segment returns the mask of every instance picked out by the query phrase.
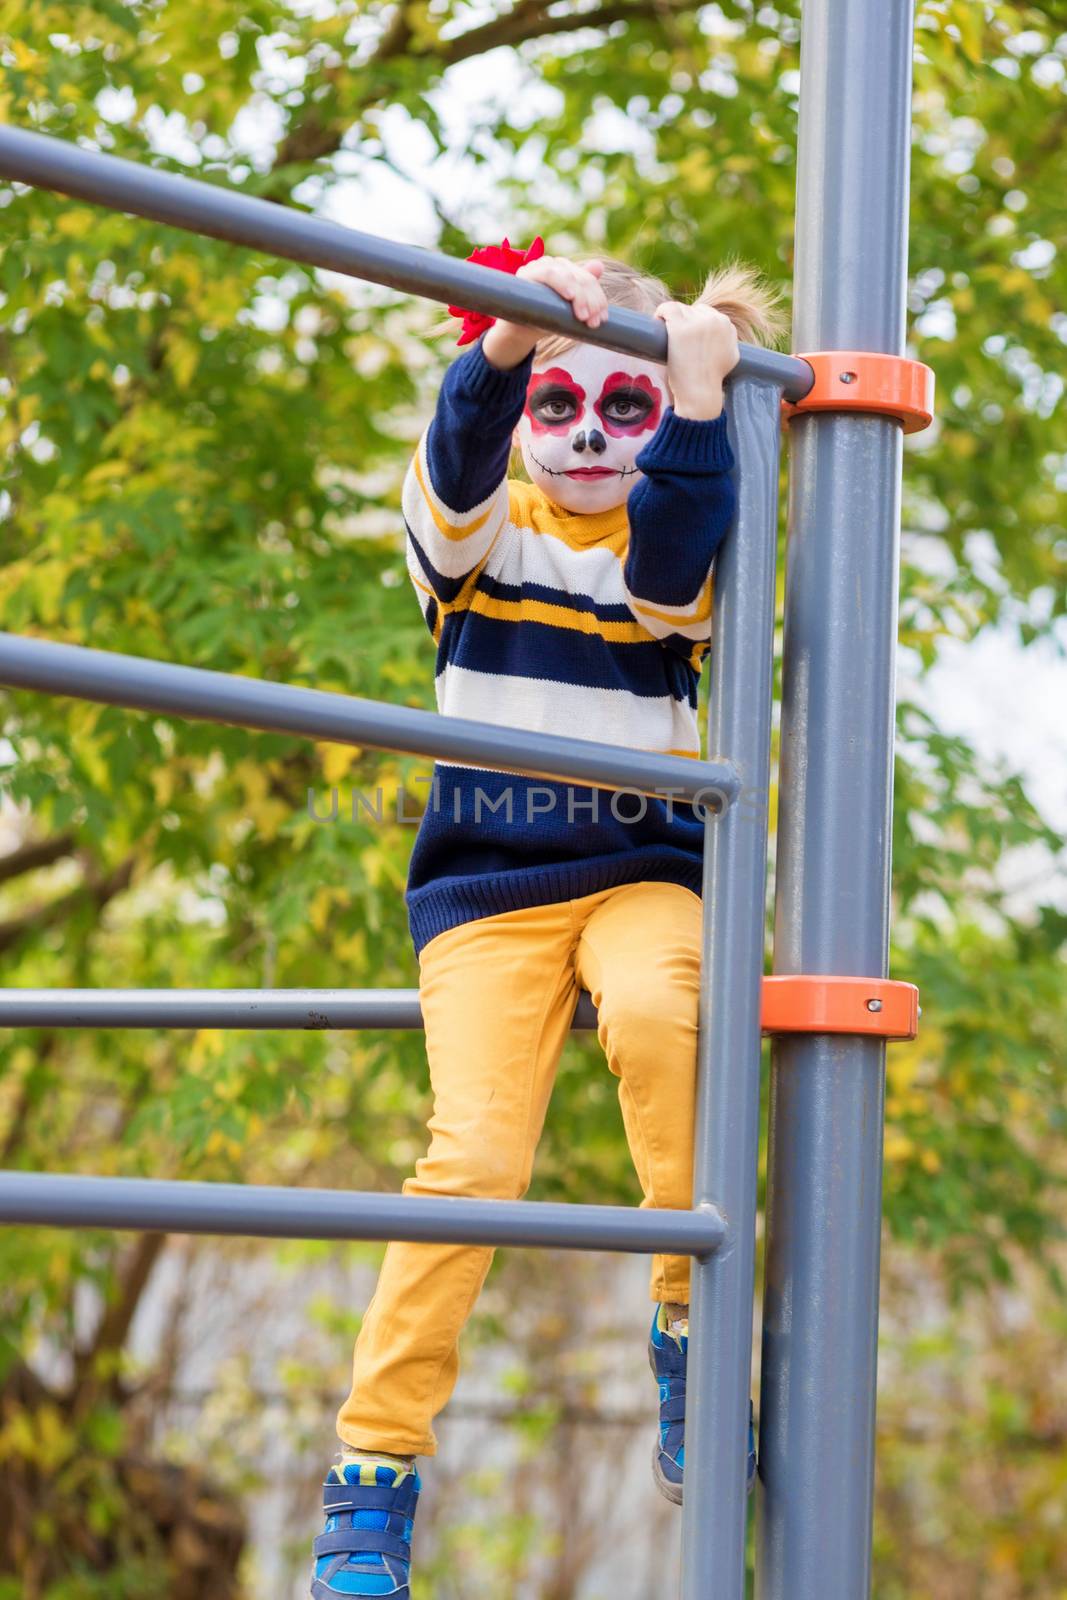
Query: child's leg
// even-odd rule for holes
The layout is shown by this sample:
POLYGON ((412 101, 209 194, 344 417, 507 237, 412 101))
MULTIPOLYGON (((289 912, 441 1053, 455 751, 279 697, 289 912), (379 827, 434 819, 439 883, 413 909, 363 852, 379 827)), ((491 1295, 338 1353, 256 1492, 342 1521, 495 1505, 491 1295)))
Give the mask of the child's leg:
MULTIPOLYGON (((405 1194, 515 1198, 525 1193, 562 1047, 567 1037, 579 993, 573 971, 574 915, 566 902, 480 918, 441 933, 424 946, 420 958, 420 994, 434 1102, 429 1151, 403 1186, 405 1194)), ((431 1420, 449 1398, 458 1373, 458 1339, 488 1271, 494 1250, 484 1247, 391 1242, 355 1348, 353 1388, 337 1419, 338 1434, 346 1444, 406 1456, 436 1452, 431 1420)))
MULTIPOLYGON (((612 1072, 620 1078, 619 1095, 626 1132, 647 1207, 686 1208, 691 1207, 702 904, 697 894, 672 883, 641 882, 620 887, 594 905, 582 930, 576 960, 579 982, 590 991, 598 1010, 598 1034, 612 1072)), ((655 1256, 652 1263, 651 1298, 659 1302, 689 1303, 689 1257, 655 1256)))

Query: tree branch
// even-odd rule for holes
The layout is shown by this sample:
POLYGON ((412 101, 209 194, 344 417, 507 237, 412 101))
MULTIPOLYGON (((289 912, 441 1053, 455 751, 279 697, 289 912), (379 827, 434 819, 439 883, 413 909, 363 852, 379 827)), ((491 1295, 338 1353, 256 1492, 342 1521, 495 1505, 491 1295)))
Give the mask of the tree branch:
MULTIPOLYGON (((509 11, 433 48, 412 49, 412 36, 405 5, 400 5, 389 29, 383 34, 377 49, 360 70, 373 79, 374 69, 403 54, 429 63, 441 70, 501 46, 516 47, 531 40, 592 28, 603 28, 618 22, 653 20, 665 21, 699 9, 706 0, 606 0, 597 10, 553 17, 547 14, 552 0, 521 0, 509 11)), ((272 170, 294 163, 308 163, 336 153, 350 125, 322 124, 312 110, 305 121, 290 130, 279 146, 272 170)), ((369 88, 352 109, 356 118, 382 98, 381 93, 369 88)))
POLYGON ((527 11, 522 5, 450 41, 438 58, 445 67, 502 46, 515 47, 532 39, 579 31, 584 28, 603 28, 618 22, 649 20, 665 22, 675 16, 700 9, 706 0, 616 0, 602 4, 596 11, 577 12, 555 17, 544 15, 546 7, 536 3, 527 11))
POLYGON ((129 885, 137 859, 135 855, 131 855, 108 875, 101 877, 94 874, 84 883, 67 894, 37 905, 19 916, 0 922, 0 953, 12 948, 27 934, 57 924, 73 914, 87 901, 94 902, 98 910, 129 885))
POLYGON ((90 1344, 75 1355, 75 1377, 71 1399, 74 1412, 84 1415, 95 1403, 102 1388, 114 1387, 114 1374, 110 1372, 97 1376, 93 1370, 102 1355, 118 1352, 123 1348, 134 1316, 155 1265, 167 1241, 166 1233, 153 1232, 139 1235, 116 1275, 116 1292, 105 1307, 90 1344))
POLYGON ((53 863, 57 860, 72 853, 76 847, 76 835, 70 831, 45 839, 28 842, 0 857, 0 884, 53 863))
POLYGON ((392 59, 407 52, 413 36, 410 20, 408 0, 399 0, 390 23, 384 31, 372 60, 392 59))
POLYGON ((36 1054, 18 1089, 18 1096, 3 1143, 0 1147, 0 1166, 7 1168, 20 1150, 24 1140, 31 1113, 36 1103, 36 1095, 47 1063, 55 1054, 59 1034, 50 1030, 40 1040, 36 1054))

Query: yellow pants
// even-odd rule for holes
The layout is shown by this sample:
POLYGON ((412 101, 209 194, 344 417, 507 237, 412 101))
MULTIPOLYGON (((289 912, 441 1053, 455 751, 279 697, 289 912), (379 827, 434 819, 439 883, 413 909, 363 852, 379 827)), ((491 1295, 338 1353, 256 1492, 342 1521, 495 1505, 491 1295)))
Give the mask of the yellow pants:
MULTIPOLYGON (((691 1207, 696 1047, 702 906, 699 895, 679 885, 649 881, 623 885, 571 900, 479 918, 437 934, 420 952, 420 995, 434 1105, 429 1149, 403 1187, 404 1194, 516 1198, 526 1193, 556 1071, 581 988, 588 988, 598 1009, 598 1036, 611 1071, 617 1076, 624 1127, 647 1207, 691 1207)), ((404 1455, 436 1453, 433 1419, 450 1397, 458 1374, 458 1341, 493 1259, 490 1247, 392 1242, 355 1346, 353 1388, 336 1421, 340 1439, 357 1447, 404 1455)), ((688 1303, 689 1257, 653 1258, 651 1299, 688 1303)))

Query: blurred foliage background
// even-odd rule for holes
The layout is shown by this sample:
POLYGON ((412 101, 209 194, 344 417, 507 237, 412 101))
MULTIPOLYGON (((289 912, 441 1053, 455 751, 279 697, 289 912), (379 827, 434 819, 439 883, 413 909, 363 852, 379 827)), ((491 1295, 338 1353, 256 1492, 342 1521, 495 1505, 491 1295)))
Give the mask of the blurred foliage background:
MULTIPOLYGON (((399 483, 451 349, 426 336, 437 308, 10 184, 0 185, 0 594, 5 630, 432 708, 433 647, 404 575, 399 483)), ((446 154, 497 172, 495 238, 543 236, 552 252, 592 247, 648 266, 685 298, 727 249, 757 262, 787 290, 791 276, 799 45, 799 1, 517 0, 507 9, 442 0, 96 0, 80 4, 0 0, 3 119, 313 211, 395 166, 382 120, 400 109, 446 154), (459 144, 441 98, 465 63, 470 128, 459 144), (502 104, 492 93, 503 56, 527 88, 502 104)), ((1064 914, 1054 883, 1061 841, 1014 771, 988 762, 906 695, 899 708, 892 970, 922 986, 922 1037, 889 1053, 875 1596, 880 1600, 1067 1595, 1067 1453, 1064 914), (1008 889, 1003 868, 1022 851, 1039 864, 1028 894, 1008 889)), ((211 1246, 162 1236, 0 1232, 0 1597, 212 1600, 301 1590, 315 1500, 375 1251, 211 1246), (188 1386, 198 1327, 230 1297, 236 1356, 188 1386), (259 1513, 282 1478, 281 1539, 259 1513), (276 1349, 269 1336, 284 1301, 294 1320, 276 1349)), ((4 983, 19 986, 411 986, 418 980, 401 899, 425 762, 16 693, 3 698, 0 931, 4 983), (383 820, 346 811, 355 793, 381 797, 383 820)), ((938 420, 905 451, 901 658, 928 672, 948 643, 1008 626, 1024 647, 1056 637, 1065 604, 1067 217, 1063 205, 1067 5, 918 0, 911 220, 909 350, 937 370, 938 420)), ((400 1035, 66 1032, 35 1028, 0 1036, 0 1164, 7 1167, 396 1189, 421 1148, 428 1101, 421 1038, 400 1035)), ((615 1409, 588 1349, 641 1343, 643 1281, 606 1262, 502 1256, 470 1335, 497 1363, 476 1450, 443 1460, 420 1538, 419 1600, 482 1595, 595 1600, 609 1548, 624 1549, 632 1573, 677 1526, 648 1511, 646 1417, 615 1409), (581 1447, 603 1463, 565 1503, 543 1502, 543 1461, 581 1447), (603 1483, 621 1456, 642 1466, 635 1515, 613 1530, 603 1483)), ((625 1203, 638 1195, 596 1040, 568 1045, 533 1194, 625 1203)), ((462 256, 480 242, 472 209, 434 199, 439 249, 462 256)))

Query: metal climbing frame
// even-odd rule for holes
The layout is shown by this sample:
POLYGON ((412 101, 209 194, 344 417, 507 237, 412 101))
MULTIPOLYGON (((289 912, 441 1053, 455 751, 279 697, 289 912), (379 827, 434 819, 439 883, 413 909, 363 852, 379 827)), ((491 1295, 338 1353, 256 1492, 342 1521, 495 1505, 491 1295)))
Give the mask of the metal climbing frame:
MULTIPOLYGON (((903 360, 912 0, 804 0, 794 335, 809 359, 745 347, 729 386, 729 426, 739 472, 738 520, 717 561, 708 748, 726 754, 698 762, 454 719, 332 694, 0 633, 0 684, 121 706, 462 761, 513 772, 703 802, 706 821, 695 1177, 691 1211, 394 1196, 20 1173, 0 1173, 0 1222, 271 1236, 421 1240, 691 1254, 694 1258, 683 1544, 683 1600, 740 1600, 745 1592, 745 1438, 751 1363, 761 1032, 774 1032, 763 1347, 757 1592, 765 1600, 857 1600, 869 1593, 885 1040, 915 1034, 915 990, 886 980, 901 434, 930 420, 930 374, 903 360), (783 401, 792 436, 774 977, 763 979, 779 449, 783 401)), ((598 330, 588 330, 552 292, 489 269, 390 243, 227 190, 115 159, 20 129, 0 128, 0 175, 282 256, 663 362, 667 347, 663 323, 616 307, 598 330)), ((54 991, 0 990, 0 1026, 308 1028, 419 1027, 415 991, 54 991)), ((574 1026, 596 1024, 586 996, 574 1026)))

